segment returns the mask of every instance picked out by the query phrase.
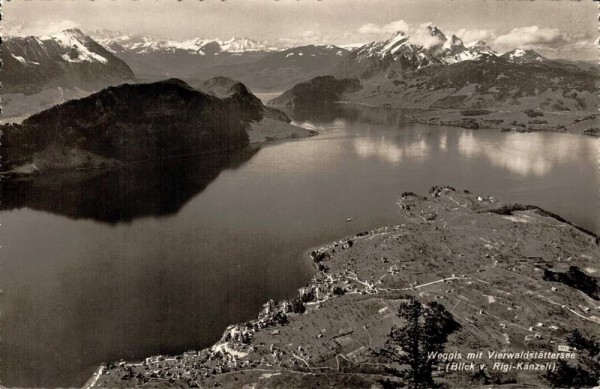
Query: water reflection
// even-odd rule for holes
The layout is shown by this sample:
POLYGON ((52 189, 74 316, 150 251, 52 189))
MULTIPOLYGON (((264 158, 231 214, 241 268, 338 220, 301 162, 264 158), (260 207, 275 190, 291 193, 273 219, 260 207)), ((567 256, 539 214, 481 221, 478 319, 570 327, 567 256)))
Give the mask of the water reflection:
POLYGON ((320 128, 324 128, 331 129, 331 126, 337 127, 344 126, 348 123, 360 123, 364 125, 372 124, 397 127, 402 124, 408 123, 408 116, 422 110, 416 109, 396 109, 345 104, 334 104, 318 107, 297 107, 287 112, 297 123, 305 123, 320 128))
POLYGON ((585 162, 598 153, 598 147, 588 138, 566 134, 529 133, 525 134, 507 134, 492 141, 478 136, 473 132, 466 131, 461 133, 458 142, 458 151, 465 156, 485 158, 492 164, 522 175, 534 175, 541 176, 550 173, 554 167, 560 165, 585 162), (556 137, 560 137, 560 143, 556 142, 556 137))
POLYGON ((405 159, 420 158, 426 155, 429 151, 429 145, 424 136, 420 136, 412 139, 409 139, 402 143, 391 142, 390 140, 383 136, 376 138, 357 138, 354 142, 354 148, 356 153, 362 158, 366 158, 377 157, 391 164, 397 165, 405 159))
POLYGON ((258 151, 258 147, 248 147, 241 150, 219 152, 134 165, 111 171, 79 171, 62 173, 49 176, 2 182, 2 202, 0 209, 5 210, 26 207, 63 215, 76 219, 91 219, 108 223, 127 222, 141 217, 152 216, 167 216, 178 212, 186 202, 202 191, 224 170, 238 168, 247 161, 258 151))
POLYGON ((376 157, 395 165, 409 159, 423 158, 433 153, 457 153, 464 158, 475 159, 485 159, 492 165, 523 176, 541 176, 549 174, 556 167, 591 160, 598 151, 598 147, 588 138, 566 134, 548 134, 538 133, 516 134, 500 134, 489 131, 474 131, 452 128, 445 131, 434 129, 425 132, 414 128, 404 128, 401 134, 386 133, 373 137, 356 138, 353 143, 355 152, 362 158, 376 157))
POLYGON ((443 128, 410 124, 407 117, 414 114, 416 110, 365 107, 349 105, 335 105, 323 111, 296 109, 289 114, 296 122, 314 129, 328 132, 335 131, 357 137, 353 143, 354 150, 360 158, 371 158, 375 157, 394 165, 411 158, 421 158, 432 153, 457 153, 467 159, 484 159, 490 164, 524 176, 534 175, 541 176, 548 174, 557 166, 568 164, 575 164, 594 159, 598 151, 598 144, 587 137, 569 134, 551 133, 502 133, 496 130, 483 130, 475 131, 452 127, 443 128), (388 128, 388 132, 382 132, 380 128, 388 128), (373 128, 374 136, 368 136, 373 128))

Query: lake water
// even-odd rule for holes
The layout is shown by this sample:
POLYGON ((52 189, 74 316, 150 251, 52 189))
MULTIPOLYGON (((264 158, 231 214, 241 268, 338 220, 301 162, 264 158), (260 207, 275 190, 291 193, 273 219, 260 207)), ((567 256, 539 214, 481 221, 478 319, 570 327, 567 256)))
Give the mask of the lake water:
POLYGON ((433 185, 448 185, 508 201, 537 204, 595 232, 600 232, 600 217, 597 210, 600 175, 597 165, 599 140, 583 136, 549 133, 523 134, 406 124, 403 112, 338 106, 319 113, 293 113, 293 120, 321 132, 316 137, 266 145, 237 152, 166 161, 150 166, 136 166, 113 172, 73 173, 25 183, 3 183, 0 239, 2 338, 1 383, 6 386, 56 386, 81 385, 102 361, 138 359, 157 353, 176 353, 206 347, 219 338, 226 325, 254 318, 265 300, 289 296, 310 279, 313 270, 305 251, 328 241, 398 221, 396 201, 404 190, 424 193, 433 185))

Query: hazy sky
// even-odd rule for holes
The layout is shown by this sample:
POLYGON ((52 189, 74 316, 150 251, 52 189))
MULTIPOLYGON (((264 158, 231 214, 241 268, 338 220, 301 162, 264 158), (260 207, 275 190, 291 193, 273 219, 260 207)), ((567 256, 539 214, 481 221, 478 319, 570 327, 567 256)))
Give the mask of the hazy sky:
POLYGON ((161 38, 182 39, 198 37, 227 39, 233 36, 250 38, 268 42, 275 46, 318 43, 351 44, 388 38, 394 31, 401 30, 416 33, 424 23, 433 23, 448 35, 455 33, 466 42, 478 39, 486 40, 495 50, 504 51, 516 47, 533 48, 548 56, 592 59, 597 58, 597 27, 598 5, 590 0, 575 1, 463 0, 226 0, 179 0, 14 0, 3 3, 4 15, 4 35, 42 35, 70 27, 78 27, 87 32, 97 29, 110 29, 132 34, 150 34, 161 38))

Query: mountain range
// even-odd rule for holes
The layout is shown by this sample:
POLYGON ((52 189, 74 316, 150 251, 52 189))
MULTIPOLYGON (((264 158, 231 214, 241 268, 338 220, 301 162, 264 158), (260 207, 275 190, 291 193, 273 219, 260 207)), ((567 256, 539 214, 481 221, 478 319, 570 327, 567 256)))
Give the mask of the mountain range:
POLYGON ((97 30, 90 33, 91 37, 110 51, 116 54, 126 52, 133 52, 141 54, 148 54, 161 51, 166 52, 174 52, 181 51, 202 56, 209 55, 214 55, 220 53, 238 53, 274 51, 278 49, 270 47, 265 43, 250 39, 233 37, 228 40, 195 38, 181 41, 175 40, 167 40, 149 36, 126 34, 109 30, 97 30))
MULTIPOLYGON (((497 102, 515 104, 522 96, 545 93, 547 88, 564 90, 565 96, 545 97, 545 105, 578 109, 593 103, 589 95, 594 87, 595 68, 576 62, 550 60, 532 50, 516 49, 500 55, 481 40, 466 44, 455 35, 448 36, 435 26, 427 26, 421 36, 397 32, 388 39, 369 43, 350 50, 333 45, 308 45, 283 49, 275 49, 264 43, 245 38, 233 38, 229 40, 208 39, 168 40, 110 32, 105 30, 92 32, 93 38, 76 29, 67 30, 50 36, 6 39, 2 57, 4 65, 2 73, 4 111, 19 120, 23 117, 74 97, 81 97, 107 86, 119 84, 136 78, 138 82, 151 82, 178 77, 194 87, 199 86, 207 79, 222 76, 239 80, 253 91, 278 91, 287 90, 318 77, 333 76, 339 79, 358 79, 362 83, 360 89, 351 88, 361 101, 377 104, 405 104, 428 107, 441 99, 459 94, 462 106, 488 106, 497 102), (468 83, 476 87, 475 94, 469 97, 468 83), (428 78, 433 85, 414 79, 420 76, 428 78), (491 80, 488 74, 494 74, 497 79, 491 80), (484 84, 475 86, 483 78, 484 84), (510 85, 512 93, 505 91, 510 85)), ((316 100, 310 93, 291 102, 278 101, 284 105, 295 105, 304 99, 320 101, 336 93, 321 93, 316 100)), ((317 82, 306 90, 329 83, 326 78, 324 83, 317 82)))
MULTIPOLYGON (((350 50, 333 45, 308 45, 283 49, 274 48, 265 43, 245 38, 233 38, 226 41, 215 39, 163 40, 149 37, 129 35, 107 31, 96 31, 91 34, 97 41, 130 64, 138 76, 144 78, 179 77, 192 80, 218 76, 225 76, 237 79, 256 91, 271 91, 287 89, 298 83, 317 76, 332 75, 340 77, 351 77, 368 78, 382 73, 393 74, 432 65, 449 64, 501 56, 482 40, 466 44, 455 35, 447 36, 437 27, 430 25, 425 28, 425 37, 417 38, 400 31, 383 41, 375 41, 350 50)), ((516 49, 502 55, 507 61, 516 63, 541 62, 547 59, 532 50, 516 49)))
MULTIPOLYGON (((94 31, 87 35, 74 28, 54 35, 39 37, 8 37, 1 57, 4 64, 4 93, 34 93, 56 86, 94 91, 106 86, 133 79, 133 74, 142 81, 154 81, 174 77, 192 81, 218 76, 226 76, 239 80, 254 90, 261 91, 285 90, 298 83, 317 76, 330 75, 349 77, 369 78, 383 72, 390 74, 437 64, 449 64, 499 55, 482 41, 465 44, 455 35, 448 37, 435 26, 428 26, 425 43, 403 32, 397 32, 387 40, 371 42, 351 51, 334 45, 308 45, 278 50, 265 43, 246 38, 232 38, 228 40, 198 38, 176 41, 138 35, 130 35, 106 30, 94 31)), ((516 49, 501 56, 516 63, 539 62, 547 59, 531 50, 516 49)))
POLYGON ((265 43, 246 38, 233 38, 226 40, 198 38, 178 41, 158 39, 144 36, 123 34, 104 30, 91 32, 91 36, 110 51, 124 60, 130 65, 138 77, 152 80, 167 77, 177 77, 189 80, 193 83, 198 79, 202 80, 209 77, 224 76, 239 80, 252 89, 259 91, 284 90, 298 83, 319 75, 324 75, 347 54, 349 50, 333 45, 308 45, 283 49, 274 48, 265 43))
POLYGON ((449 38, 435 26, 427 26, 427 39, 420 39, 425 42, 415 43, 414 38, 400 31, 396 33, 387 40, 371 42, 355 50, 336 66, 332 73, 341 76, 357 76, 363 78, 368 78, 384 72, 392 74, 436 64, 451 64, 460 62, 480 59, 487 56, 498 56, 484 41, 479 41, 466 45, 455 34, 449 38))
POLYGON ((111 52, 129 64, 138 78, 150 81, 173 77, 190 80, 205 79, 209 77, 225 75, 211 69, 227 66, 238 66, 243 68, 246 64, 258 61, 277 49, 272 48, 261 42, 246 38, 233 38, 226 40, 197 38, 179 41, 159 39, 151 36, 129 35, 111 31, 103 30, 90 33, 93 38, 111 52))

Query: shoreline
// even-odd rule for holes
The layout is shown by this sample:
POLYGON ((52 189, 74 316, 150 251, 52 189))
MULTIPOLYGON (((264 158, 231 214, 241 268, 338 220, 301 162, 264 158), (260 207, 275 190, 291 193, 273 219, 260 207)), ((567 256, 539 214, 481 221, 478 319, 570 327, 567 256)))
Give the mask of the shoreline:
MULTIPOLYGON (((499 223, 504 233, 530 224, 576 247, 598 250, 598 236, 571 224, 560 217, 536 207, 503 204, 490 196, 476 196, 446 188, 433 189, 431 200, 406 192, 398 202, 404 223, 363 232, 322 246, 309 254, 318 270, 307 286, 301 288, 294 299, 278 302, 269 299, 255 320, 228 326, 219 341, 206 349, 184 353, 171 358, 154 355, 135 365, 125 362, 100 366, 84 387, 115 387, 137 385, 151 382, 159 387, 182 386, 209 386, 251 384, 259 382, 267 387, 280 385, 292 378, 298 383, 289 387, 303 386, 334 375, 334 381, 349 378, 341 366, 352 361, 354 379, 364 383, 382 380, 399 383, 406 382, 380 368, 365 373, 365 365, 355 365, 357 358, 376 365, 384 363, 373 351, 385 344, 389 328, 398 322, 392 312, 407 294, 431 300, 431 290, 449 285, 459 289, 477 282, 477 289, 491 285, 486 279, 486 272, 493 273, 489 281, 502 274, 514 282, 523 282, 523 277, 533 280, 531 274, 522 274, 513 267, 508 276, 496 270, 497 257, 507 260, 520 244, 485 244, 481 250, 498 253, 475 255, 490 264, 483 273, 459 273, 455 266, 469 260, 457 250, 470 250, 459 240, 442 239, 445 243, 434 245, 420 243, 419 231, 425 234, 456 234, 473 219, 482 224, 499 223), (378 251, 403 238, 412 240, 409 247, 414 259, 407 262, 394 256, 373 258, 373 250, 378 251), (425 272, 418 269, 439 256, 453 256, 456 263, 447 263, 454 271, 436 266, 425 272), (453 226, 446 224, 449 217, 457 217, 461 220, 453 226), (562 237, 566 228, 576 235, 562 237), (425 251, 443 251, 423 256, 425 251)), ((516 302, 508 303, 510 292, 487 300, 477 318, 452 309, 463 330, 483 319, 482 314, 494 303, 505 303, 509 308, 516 302)), ((565 295, 567 303, 564 312, 576 315, 572 323, 590 322, 600 325, 600 317, 580 312, 574 301, 582 301, 578 291, 565 295)), ((521 324, 514 323, 517 332, 529 332, 525 342, 513 340, 515 351, 538 339, 536 334, 546 331, 527 329, 521 324)), ((500 333, 490 337, 490 345, 502 343, 508 331, 506 325, 499 327, 500 333)), ((523 291, 518 300, 531 298, 541 305, 546 298, 523 291)), ((444 381, 464 384, 460 377, 451 374, 438 376, 444 381)), ((516 375, 525 382, 539 380, 535 374, 526 372, 516 375)), ((451 338, 451 345, 474 349, 472 344, 451 338)), ((584 269, 592 269, 592 257, 581 256, 586 263, 578 265, 584 269)), ((468 286, 462 293, 471 300, 473 292, 468 286)), ((498 312, 498 318, 505 322, 511 320, 498 312)), ((435 300, 444 296, 444 290, 438 290, 435 300)), ((538 315, 539 319, 551 320, 551 315, 538 315)), ((477 302, 474 296, 472 303, 462 302, 466 307, 477 302)), ((479 227, 482 235, 488 232, 486 227, 479 227)), ((403 252, 403 256, 411 256, 410 251, 403 252)))
POLYGON ((529 110, 519 111, 504 111, 469 109, 445 109, 436 110, 410 117, 411 122, 430 125, 452 126, 475 130, 482 129, 495 129, 504 132, 516 132, 520 133, 543 132, 571 133, 572 134, 592 136, 600 136, 600 132, 597 128, 597 119, 600 114, 592 112, 549 112, 529 110))
POLYGON ((398 111, 408 110, 421 112, 407 115, 409 122, 428 125, 447 126, 476 130, 481 129, 493 129, 508 132, 526 133, 541 132, 569 133, 594 137, 600 137, 600 114, 596 111, 545 111, 529 108, 524 105, 519 109, 507 110, 492 108, 475 109, 469 108, 434 108, 427 106, 400 106, 388 103, 382 104, 372 104, 350 100, 338 100, 332 104, 398 111))
POLYGON ((595 137, 600 137, 600 124, 598 120, 600 116, 597 111, 544 111, 523 106, 519 109, 507 110, 492 108, 473 109, 467 108, 434 108, 426 106, 397 106, 390 104, 372 104, 349 100, 336 101, 335 104, 393 110, 407 110, 422 111, 408 116, 410 122, 429 125, 448 126, 475 130, 480 129, 494 129, 509 132, 527 133, 536 132, 552 132, 580 134, 595 137))

